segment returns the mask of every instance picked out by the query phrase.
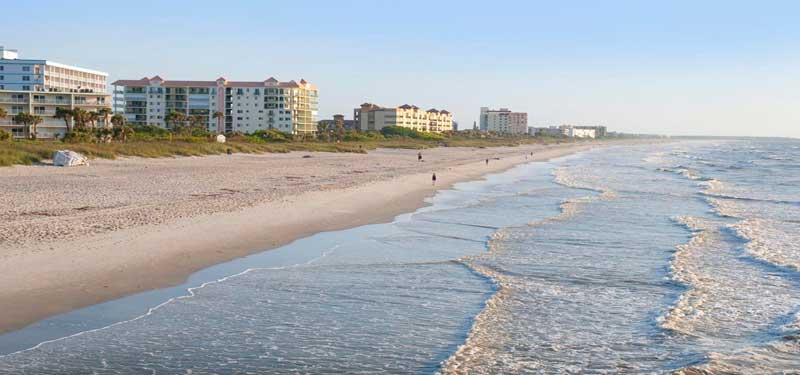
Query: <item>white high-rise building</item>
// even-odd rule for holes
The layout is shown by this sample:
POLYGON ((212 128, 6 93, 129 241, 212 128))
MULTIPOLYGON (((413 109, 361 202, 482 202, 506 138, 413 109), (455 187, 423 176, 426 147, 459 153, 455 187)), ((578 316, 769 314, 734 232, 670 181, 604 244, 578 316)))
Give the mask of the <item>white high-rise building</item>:
POLYGON ((210 131, 251 133, 258 130, 274 129, 292 134, 312 134, 316 132, 317 126, 316 120, 318 112, 318 87, 304 80, 284 82, 280 82, 273 78, 262 81, 241 82, 237 81, 229 81, 221 77, 214 81, 181 81, 165 80, 158 76, 150 78, 146 77, 138 80, 119 80, 114 82, 115 112, 124 114, 129 123, 139 125, 154 125, 162 127, 170 127, 166 120, 167 113, 176 112, 189 116, 199 116, 205 119, 205 124, 210 131), (216 112, 223 113, 222 117, 214 117, 216 112))
POLYGON ((56 138, 66 135, 68 122, 72 126, 71 120, 55 118, 57 108, 72 110, 78 108, 94 113, 102 108, 111 108, 111 98, 107 91, 107 73, 58 63, 49 60, 31 59, 20 59, 17 51, 0 46, 0 107, 6 111, 8 117, 0 120, 0 128, 18 138, 32 137, 34 132, 37 138, 56 138), (12 117, 20 113, 28 113, 42 117, 42 122, 35 127, 15 123, 12 117))
POLYGON ((492 132, 508 134, 527 134, 528 130, 527 113, 523 112, 513 112, 508 109, 504 108, 497 110, 492 110, 487 107, 481 107, 480 114, 480 130, 485 132, 489 131, 492 132))
POLYGON ((63 64, 48 60, 34 59, 20 59, 17 51, 0 46, 0 90, 15 91, 77 92, 88 93, 106 93, 108 73, 63 64))

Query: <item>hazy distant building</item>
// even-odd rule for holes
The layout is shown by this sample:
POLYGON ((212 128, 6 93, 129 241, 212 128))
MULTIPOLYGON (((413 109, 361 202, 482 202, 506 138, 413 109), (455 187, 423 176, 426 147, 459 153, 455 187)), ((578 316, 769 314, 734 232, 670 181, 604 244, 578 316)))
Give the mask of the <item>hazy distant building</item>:
POLYGON ((502 108, 498 110, 492 110, 487 107, 481 107, 480 114, 480 130, 484 131, 508 134, 528 134, 527 117, 527 113, 523 112, 513 112, 506 108, 502 108))
POLYGON ((576 138, 601 138, 607 135, 606 126, 583 126, 563 125, 559 127, 559 128, 564 136, 576 138))
POLYGON ((439 133, 453 130, 453 116, 450 112, 443 110, 430 109, 426 111, 416 106, 405 104, 401 106, 389 108, 370 103, 364 103, 358 108, 354 109, 354 120, 359 130, 364 131, 378 131, 384 127, 389 126, 398 126, 405 127, 420 131, 439 133))
POLYGON ((557 137, 564 136, 563 132, 561 128, 554 126, 549 127, 533 127, 529 128, 529 134, 532 136, 544 136, 557 137))

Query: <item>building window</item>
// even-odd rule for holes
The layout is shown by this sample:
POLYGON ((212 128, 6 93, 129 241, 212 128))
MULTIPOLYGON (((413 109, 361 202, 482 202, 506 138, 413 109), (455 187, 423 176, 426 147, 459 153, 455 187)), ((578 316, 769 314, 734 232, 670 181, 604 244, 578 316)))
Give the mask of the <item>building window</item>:
POLYGON ((22 71, 29 72, 30 70, 30 66, 23 66, 22 69, 22 71))
POLYGON ((4 80, 4 76, 0 75, 0 80, 4 80))
POLYGON ((30 76, 22 76, 22 80, 25 81, 30 81, 30 76))
POLYGON ((25 91, 30 91, 30 86, 26 85, 27 86, 22 86, 22 90, 25 91))

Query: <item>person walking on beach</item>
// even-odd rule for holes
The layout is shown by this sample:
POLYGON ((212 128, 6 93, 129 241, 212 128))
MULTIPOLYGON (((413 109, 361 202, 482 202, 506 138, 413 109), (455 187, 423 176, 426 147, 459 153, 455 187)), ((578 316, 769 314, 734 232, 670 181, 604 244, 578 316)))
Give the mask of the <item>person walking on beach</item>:
POLYGON ((422 154, 420 151, 418 154, 418 162, 421 162, 422 160, 422 154))
POLYGON ((433 173, 432 178, 432 185, 435 186, 437 178, 435 173, 433 173))
POLYGON ((486 163, 487 166, 489 162, 489 161, 488 157, 485 161, 486 163))

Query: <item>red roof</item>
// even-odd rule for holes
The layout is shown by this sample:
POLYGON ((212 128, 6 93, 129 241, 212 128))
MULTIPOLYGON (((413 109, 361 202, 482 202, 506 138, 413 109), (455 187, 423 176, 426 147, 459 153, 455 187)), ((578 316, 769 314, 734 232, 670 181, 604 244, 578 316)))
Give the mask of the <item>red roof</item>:
MULTIPOLYGON (((157 75, 151 78, 145 77, 139 80, 118 80, 112 83, 112 85, 119 86, 149 86, 151 82, 157 80, 161 81, 161 86, 166 87, 217 87, 220 82, 227 87, 264 87, 269 83, 277 83, 278 87, 289 88, 297 88, 301 87, 296 81, 280 82, 272 76, 265 81, 227 81, 224 77, 220 77, 215 81, 181 81, 165 80, 157 75)), ((302 84, 308 87, 314 87, 313 85, 304 80, 300 80, 302 84)))
POLYGON ((112 85, 117 86, 145 86, 149 85, 149 81, 146 77, 139 80, 118 80, 112 83, 112 85))
POLYGON ((168 87, 216 87, 217 83, 213 81, 164 81, 161 86, 168 87))
POLYGON ((279 83, 279 87, 290 88, 297 88, 301 87, 293 80, 288 82, 283 82, 279 83))
POLYGON ((224 85, 227 87, 265 87, 265 82, 240 81, 229 81, 224 85))

